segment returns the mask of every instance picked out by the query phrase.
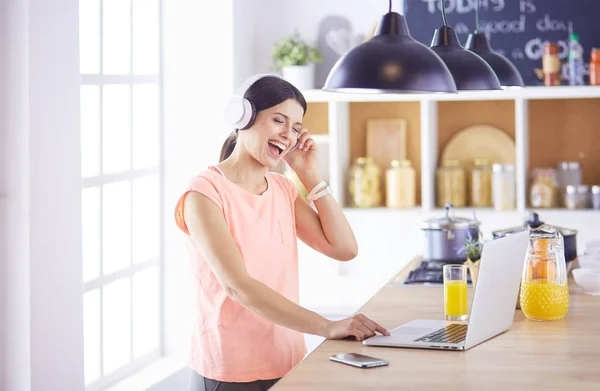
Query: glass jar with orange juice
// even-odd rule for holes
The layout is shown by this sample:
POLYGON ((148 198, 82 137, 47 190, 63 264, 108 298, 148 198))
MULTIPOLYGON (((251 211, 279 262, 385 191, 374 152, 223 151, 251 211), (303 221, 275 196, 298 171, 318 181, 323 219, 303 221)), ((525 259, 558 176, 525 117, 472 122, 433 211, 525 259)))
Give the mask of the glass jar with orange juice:
POLYGON ((560 320, 566 315, 569 307, 569 299, 563 237, 556 228, 545 224, 537 228, 530 230, 529 244, 522 278, 520 296, 520 305, 523 312, 528 319, 541 321, 560 320))

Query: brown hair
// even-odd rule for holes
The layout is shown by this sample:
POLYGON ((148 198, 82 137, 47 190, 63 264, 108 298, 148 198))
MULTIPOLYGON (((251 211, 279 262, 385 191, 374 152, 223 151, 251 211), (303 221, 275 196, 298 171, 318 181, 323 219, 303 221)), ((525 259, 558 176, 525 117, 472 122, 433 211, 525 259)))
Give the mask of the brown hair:
MULTIPOLYGON (((260 79, 253 84, 246 92, 244 97, 252 102, 257 114, 261 111, 277 105, 289 99, 294 99, 301 105, 305 114, 307 110, 307 105, 305 99, 300 91, 290 83, 283 79, 271 76, 260 79)), ((234 150, 238 136, 238 129, 237 129, 229 135, 222 147, 220 155, 220 162, 228 158, 234 150)))

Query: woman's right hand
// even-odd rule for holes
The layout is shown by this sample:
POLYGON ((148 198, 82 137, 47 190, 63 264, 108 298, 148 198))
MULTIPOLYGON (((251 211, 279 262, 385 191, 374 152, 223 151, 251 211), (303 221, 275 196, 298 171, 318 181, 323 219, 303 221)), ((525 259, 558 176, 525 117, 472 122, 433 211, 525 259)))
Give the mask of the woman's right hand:
POLYGON ((353 337, 357 340, 360 341, 373 336, 378 332, 384 335, 390 335, 390 333, 384 328, 361 313, 357 313, 350 317, 339 321, 330 321, 327 327, 326 334, 326 339, 342 339, 348 337, 353 337))

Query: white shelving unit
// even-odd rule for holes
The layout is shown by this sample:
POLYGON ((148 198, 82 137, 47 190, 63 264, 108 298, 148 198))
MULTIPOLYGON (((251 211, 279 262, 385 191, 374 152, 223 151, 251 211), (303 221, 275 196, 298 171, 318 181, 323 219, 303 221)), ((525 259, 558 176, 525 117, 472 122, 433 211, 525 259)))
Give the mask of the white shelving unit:
MULTIPOLYGON (((530 100, 551 99, 581 99, 600 98, 600 87, 596 86, 562 87, 530 87, 497 91, 485 91, 463 92, 455 94, 350 94, 332 93, 319 90, 302 91, 308 103, 327 102, 329 112, 329 131, 328 135, 330 182, 336 199, 341 205, 345 205, 345 187, 344 178, 350 163, 349 149, 350 115, 349 104, 353 102, 420 102, 421 136, 421 207, 424 213, 435 209, 435 174, 438 159, 437 152, 438 102, 451 101, 472 101, 509 100, 514 101, 515 113, 515 129, 517 188, 517 212, 526 212, 527 205, 528 141, 529 137, 528 120, 528 104, 530 100)), ((327 136, 319 135, 322 141, 327 136)), ((600 100, 598 100, 598 110, 600 110, 600 100)))

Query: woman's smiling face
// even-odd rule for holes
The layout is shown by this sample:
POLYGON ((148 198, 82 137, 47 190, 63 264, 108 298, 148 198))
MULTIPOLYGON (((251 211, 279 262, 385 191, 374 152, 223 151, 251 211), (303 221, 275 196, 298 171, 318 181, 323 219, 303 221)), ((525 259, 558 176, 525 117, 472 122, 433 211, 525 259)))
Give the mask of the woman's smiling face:
POLYGON ((302 122, 304 111, 301 105, 295 99, 288 99, 279 104, 264 110, 258 112, 255 122, 252 127, 244 131, 240 130, 238 136, 240 141, 251 155, 264 166, 269 168, 273 168, 277 166, 285 154, 296 144, 298 136, 302 128, 302 122))

